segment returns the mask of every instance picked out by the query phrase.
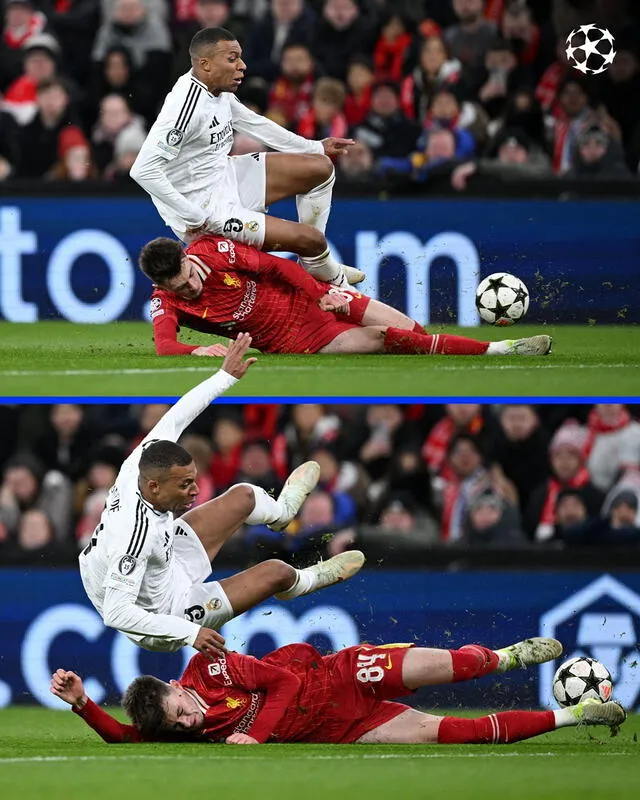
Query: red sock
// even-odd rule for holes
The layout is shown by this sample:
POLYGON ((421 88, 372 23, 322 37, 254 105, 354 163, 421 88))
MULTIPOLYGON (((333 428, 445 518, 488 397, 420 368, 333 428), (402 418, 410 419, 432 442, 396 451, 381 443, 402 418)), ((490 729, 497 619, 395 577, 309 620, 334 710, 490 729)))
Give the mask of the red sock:
POLYGON ((457 650, 449 650, 452 657, 452 661, 453 677, 452 682, 459 682, 482 677, 492 672, 497 668, 499 661, 498 654, 492 650, 479 645, 466 645, 457 650))
POLYGON ((474 719, 465 719, 454 717, 443 717, 438 730, 438 743, 444 744, 473 743, 510 743, 533 737, 548 732, 555 730, 555 719, 553 711, 508 711, 474 719))
POLYGON ((489 343, 458 336, 443 334, 428 334, 420 332, 405 330, 389 327, 384 336, 384 351, 388 353, 401 354, 424 354, 477 355, 485 353, 489 343))

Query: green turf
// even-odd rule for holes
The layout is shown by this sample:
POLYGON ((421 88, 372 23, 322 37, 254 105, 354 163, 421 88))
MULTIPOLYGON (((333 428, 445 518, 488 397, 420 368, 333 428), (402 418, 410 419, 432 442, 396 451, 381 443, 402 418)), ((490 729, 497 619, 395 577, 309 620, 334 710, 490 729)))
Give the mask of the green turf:
MULTIPOLYGON (((639 394, 640 326, 529 327, 519 326, 509 331, 511 336, 547 331, 554 336, 554 354, 544 358, 501 357, 260 355, 258 365, 228 394, 239 396, 509 396, 629 396, 639 394)), ((150 325, 143 323, 116 323, 103 326, 55 322, 32 324, 0 323, 0 396, 179 396, 220 365, 221 359, 205 359, 189 356, 160 358, 154 355, 150 325)), ((430 329, 499 340, 505 333, 492 328, 474 329, 434 326, 430 329)), ((212 343, 213 337, 186 331, 185 340, 200 343, 212 343)))
POLYGON ((439 746, 271 745, 236 747, 221 745, 106 745, 73 714, 33 708, 0 710, 0 797, 7 800, 62 800, 66 798, 157 800, 199 797, 209 800, 405 800, 483 798, 518 800, 545 798, 588 800, 595 798, 636 798, 640 781, 640 746, 636 740, 640 727, 640 716, 629 718, 615 739, 603 728, 563 730, 511 746, 439 746))

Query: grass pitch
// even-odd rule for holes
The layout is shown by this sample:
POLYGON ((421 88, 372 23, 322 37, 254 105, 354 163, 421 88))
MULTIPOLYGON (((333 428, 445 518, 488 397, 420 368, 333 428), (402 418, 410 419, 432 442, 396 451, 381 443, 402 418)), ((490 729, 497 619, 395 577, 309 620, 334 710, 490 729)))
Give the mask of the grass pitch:
POLYGON ((0 709, 0 796, 5 800, 50 800, 122 798, 156 800, 198 797, 231 800, 324 800, 337 797, 346 800, 403 800, 487 798, 539 799, 636 798, 640 782, 639 716, 631 717, 613 739, 605 728, 566 729, 515 745, 475 746, 264 745, 248 747, 200 744, 186 745, 106 745, 72 713, 33 708, 0 709))
MULTIPOLYGON (((228 394, 233 397, 513 397, 634 396, 640 391, 640 326, 517 326, 506 331, 490 328, 462 329, 451 326, 431 326, 429 330, 496 339, 546 332, 554 336, 553 355, 543 358, 516 357, 261 355, 249 374, 228 394)), ((0 396, 71 397, 177 397, 219 367, 222 359, 204 359, 191 356, 157 357, 153 350, 151 325, 141 322, 83 325, 58 321, 32 324, 0 323, 0 396)), ((186 330, 182 340, 200 344, 213 342, 214 338, 186 330)))

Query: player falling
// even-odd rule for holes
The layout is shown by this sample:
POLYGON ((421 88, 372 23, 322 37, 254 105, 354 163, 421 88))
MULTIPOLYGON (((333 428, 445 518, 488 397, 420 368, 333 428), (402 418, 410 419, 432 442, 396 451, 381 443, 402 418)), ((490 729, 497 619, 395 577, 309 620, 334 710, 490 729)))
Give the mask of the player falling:
POLYGON ((267 353, 366 353, 474 355, 545 355, 551 351, 552 337, 542 335, 521 339, 488 342, 447 334, 429 334, 416 322, 397 310, 350 289, 336 288, 317 280, 290 261, 221 237, 205 235, 184 250, 178 241, 160 237, 146 244, 140 255, 140 268, 157 285, 150 302, 156 352, 160 355, 194 354, 206 356, 224 353, 220 345, 205 347, 180 343, 177 338, 180 325, 211 334, 230 336, 238 328, 250 331, 255 348, 267 353))
POLYGON ((274 594, 280 599, 291 599, 352 577, 364 563, 364 556, 356 550, 299 571, 279 560, 268 560, 225 580, 203 583, 211 572, 211 563, 227 539, 243 525, 268 524, 273 530, 283 530, 297 513, 306 497, 319 479, 319 464, 310 461, 293 470, 277 500, 271 497, 262 488, 246 483, 236 485, 219 497, 192 509, 198 491, 196 468, 189 453, 176 443, 185 428, 217 397, 237 382, 256 359, 243 360, 252 338, 243 332, 231 346, 220 370, 183 396, 165 415, 124 462, 109 494, 98 526, 79 558, 81 578, 88 596, 107 626, 117 629, 143 648, 159 651, 174 651, 188 644, 207 655, 224 651, 224 638, 216 631, 229 620, 274 594))
POLYGON ((304 268, 320 279, 342 285, 359 282, 365 275, 358 270, 338 264, 330 254, 324 233, 329 216, 335 175, 330 157, 344 152, 353 140, 330 138, 320 141, 309 141, 246 108, 235 96, 246 70, 241 48, 233 34, 222 28, 205 28, 194 36, 190 45, 191 71, 180 77, 169 94, 131 169, 131 175, 150 195, 161 217, 181 240, 190 241, 205 232, 211 232, 267 250, 283 250, 297 253, 304 268), (235 131, 248 134, 278 152, 229 157, 235 131), (266 208, 276 201, 294 195, 296 199, 299 224, 267 215, 266 208))
POLYGON ((156 741, 225 741, 230 744, 256 744, 266 742, 365 743, 390 744, 512 743, 568 726, 602 724, 613 728, 625 721, 625 712, 617 702, 590 701, 556 711, 505 711, 474 719, 427 714, 391 700, 413 693, 419 687, 459 682, 551 661, 562 653, 562 644, 554 639, 532 638, 496 651, 476 644, 449 650, 416 647, 412 644, 364 645, 346 648, 324 658, 309 644, 291 644, 260 658, 231 653, 211 661, 200 655, 193 656, 180 680, 167 683, 148 675, 135 679, 125 693, 123 704, 134 725, 120 723, 89 699, 77 674, 60 669, 52 675, 51 691, 66 702, 109 743, 156 741))

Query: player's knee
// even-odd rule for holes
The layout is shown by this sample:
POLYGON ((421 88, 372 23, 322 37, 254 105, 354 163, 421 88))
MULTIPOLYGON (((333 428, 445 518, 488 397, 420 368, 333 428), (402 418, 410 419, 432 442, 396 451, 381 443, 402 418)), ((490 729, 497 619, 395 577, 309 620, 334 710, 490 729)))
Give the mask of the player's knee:
POLYGON ((250 484, 244 483, 235 486, 228 492, 233 495, 235 503, 237 502, 239 509, 247 516, 255 509, 255 494, 253 488, 250 484))
POLYGON ((295 579, 295 571, 293 567, 278 559, 270 559, 263 563, 263 567, 268 573, 273 592, 281 592, 290 589, 295 579))
POLYGON ((327 248, 327 242, 323 233, 310 225, 304 224, 300 224, 297 233, 297 251, 300 255, 312 257, 322 254, 327 248))
POLYGON ((464 657, 464 667, 465 679, 469 679, 480 676, 483 672, 486 662, 486 657, 481 649, 474 645, 463 645, 457 652, 464 657))
POLYGON ((310 177, 312 177, 314 186, 317 186, 327 181, 334 174, 334 167, 330 158, 325 155, 318 154, 313 156, 313 166, 310 177))

